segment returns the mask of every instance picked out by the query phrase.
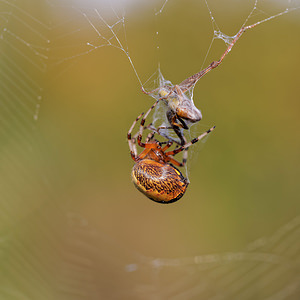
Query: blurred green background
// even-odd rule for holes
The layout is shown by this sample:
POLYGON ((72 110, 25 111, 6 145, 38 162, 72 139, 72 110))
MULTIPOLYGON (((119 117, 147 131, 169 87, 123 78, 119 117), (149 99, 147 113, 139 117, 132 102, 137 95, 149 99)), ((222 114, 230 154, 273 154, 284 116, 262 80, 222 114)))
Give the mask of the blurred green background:
MULTIPOLYGON (((300 24, 299 11, 295 11, 263 24, 245 33, 221 65, 199 81, 194 91, 194 103, 202 111, 203 119, 198 126, 200 132, 214 125, 218 126, 205 144, 197 147, 190 162, 190 185, 184 197, 174 204, 161 205, 151 201, 136 190, 131 181, 130 172, 133 165, 128 148, 126 134, 134 119, 153 104, 153 99, 141 93, 139 84, 125 54, 112 47, 105 47, 56 64, 60 57, 70 57, 82 52, 84 43, 95 40, 95 32, 82 15, 88 4, 61 2, 18 1, 2 4, 1 77, 2 133, 1 137, 0 262, 0 299, 176 299, 162 289, 161 283, 187 274, 190 267, 184 264, 182 258, 205 254, 242 251, 253 241, 263 236, 268 236, 299 215, 299 97, 300 91, 299 78, 300 24), (150 258, 174 258, 180 266, 175 270, 167 270, 164 277, 148 265, 150 258), (37 104, 40 105, 37 122, 33 118, 37 104), (34 51, 49 56, 48 61, 34 51)), ((131 3, 126 10, 126 38, 130 55, 143 83, 147 80, 160 64, 163 75, 175 84, 200 70, 213 35, 212 25, 204 1, 183 1, 169 0, 162 13, 155 17, 155 11, 164 3, 131 3)), ((254 5, 252 1, 232 1, 210 1, 209 5, 221 30, 228 35, 236 34, 254 5)), ((204 66, 219 58, 226 48, 222 41, 215 40, 204 66)), ((270 2, 260 1, 264 11, 271 15, 281 10, 270 2)), ((248 283, 256 297, 248 299, 264 299, 261 289, 248 283)), ((192 297, 187 294, 178 299, 201 299, 200 292, 192 297)), ((187 281, 183 284, 181 292, 188 291, 191 283, 187 281)), ((91 8, 100 7, 99 3, 92 2, 91 8)), ((294 270, 285 277, 295 278, 294 270)), ((268 16, 261 14, 254 21, 268 16)), ((107 33, 107 29, 101 27, 100 32, 107 33)), ((124 38, 123 31, 119 30, 120 37, 124 38)), ((292 243, 299 245, 299 238, 292 243)), ((207 281, 214 286, 214 280, 207 281)))

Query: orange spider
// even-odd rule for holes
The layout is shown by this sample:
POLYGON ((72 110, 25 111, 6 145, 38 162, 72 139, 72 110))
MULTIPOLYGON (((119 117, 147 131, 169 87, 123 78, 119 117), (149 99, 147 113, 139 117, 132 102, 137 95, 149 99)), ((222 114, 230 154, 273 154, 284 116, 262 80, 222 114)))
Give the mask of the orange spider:
POLYGON ((159 100, 157 100, 144 116, 141 121, 140 129, 136 135, 132 138, 131 133, 137 122, 142 117, 143 113, 134 121, 127 135, 131 156, 136 163, 132 170, 132 180, 137 189, 152 200, 161 203, 171 203, 180 199, 184 194, 188 186, 189 182, 175 166, 181 167, 185 165, 187 159, 183 158, 182 163, 175 160, 173 156, 186 149, 203 138, 212 131, 216 127, 213 127, 190 142, 182 146, 171 151, 165 152, 172 146, 173 141, 169 140, 168 142, 160 142, 153 137, 158 132, 152 129, 154 128, 149 126, 145 127, 153 130, 147 137, 145 143, 142 142, 142 135, 145 128, 144 125, 147 117, 151 110, 155 107, 159 100), (139 155, 137 154, 136 141, 138 145, 144 149, 139 155))

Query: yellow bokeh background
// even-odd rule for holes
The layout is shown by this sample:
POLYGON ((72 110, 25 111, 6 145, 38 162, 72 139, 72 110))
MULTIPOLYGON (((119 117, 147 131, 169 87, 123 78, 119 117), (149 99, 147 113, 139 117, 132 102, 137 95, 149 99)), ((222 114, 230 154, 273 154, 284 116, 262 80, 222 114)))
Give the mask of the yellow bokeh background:
MULTIPOLYGON (((76 252, 84 264, 89 258, 96 269, 96 282, 107 282, 100 298, 90 291, 92 296, 75 296, 71 299, 146 299, 133 289, 122 296, 122 289, 126 290, 127 278, 123 273, 116 278, 107 278, 107 274, 118 274, 118 268, 142 257, 180 258, 206 254, 240 251, 253 241, 263 236, 268 236, 299 214, 299 97, 300 93, 299 76, 299 11, 295 11, 260 25, 244 33, 222 64, 199 81, 194 91, 194 103, 202 111, 203 119, 197 127, 202 132, 214 124, 216 128, 204 145, 196 146, 189 165, 191 183, 184 197, 174 204, 162 205, 151 201, 135 189, 131 181, 130 172, 134 163, 130 157, 126 135, 134 119, 153 104, 153 99, 141 92, 139 83, 125 54, 112 47, 104 47, 57 65, 51 63, 38 81, 43 90, 38 119, 33 122, 28 115, 22 113, 22 95, 15 101, 21 112, 13 116, 10 128, 13 134, 3 140, 3 148, 1 177, 3 183, 1 200, 2 220, 0 224, 6 256, 2 274, 5 290, 15 290, 31 299, 68 299, 67 294, 56 296, 56 269, 60 269, 61 253, 76 252), (88 257, 78 244, 86 242, 86 237, 76 236, 73 250, 65 243, 73 232, 69 222, 70 214, 82 221, 97 237, 90 243, 94 248, 94 256, 88 257), (37 278, 39 273, 49 283, 35 288, 35 280, 26 282, 26 276, 37 278), (120 294, 113 296, 114 289, 119 290, 120 294)), ((176 84, 200 70, 214 32, 205 3, 169 0, 161 14, 155 17, 152 5, 132 7, 126 14, 126 33, 129 52, 141 80, 146 81, 156 69, 159 61, 164 77, 176 84)), ((228 35, 235 35, 253 6, 253 2, 243 5, 239 1, 218 2, 211 2, 211 9, 221 30, 228 35)), ((204 66, 219 58, 226 48, 224 42, 215 40, 204 66)), ((138 279, 133 278, 131 284, 141 279, 157 287, 157 298, 151 298, 151 292, 147 292, 150 299, 168 299, 161 296, 152 271, 144 270, 138 279)), ((93 39, 90 28, 66 37, 66 45, 93 39)), ((57 24, 63 24, 64 13, 68 14, 70 6, 60 8, 60 16, 55 16, 57 24)), ((47 5, 30 12, 33 16, 47 15, 47 5)), ((63 46, 61 51, 56 49, 55 57, 68 55, 68 48, 63 46)), ((271 6, 265 11, 275 14, 277 9, 271 6)), ((17 34, 26 40, 26 32, 21 30, 17 34)), ((54 31, 49 34, 49 41, 56 39, 54 31)), ((6 299, 17 299, 7 292, 6 299)), ((85 291, 85 287, 78 286, 77 291, 85 291)), ((26 71, 36 75, 36 69, 26 71)), ((22 58, 17 63, 22 67, 22 58)), ((23 10, 30 9, 23 4, 23 10)))

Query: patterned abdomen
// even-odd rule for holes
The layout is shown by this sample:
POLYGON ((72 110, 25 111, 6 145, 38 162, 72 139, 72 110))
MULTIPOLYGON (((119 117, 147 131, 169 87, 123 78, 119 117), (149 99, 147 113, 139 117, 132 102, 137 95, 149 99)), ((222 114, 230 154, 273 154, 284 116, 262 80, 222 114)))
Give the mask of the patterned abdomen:
POLYGON ((132 170, 132 176, 133 182, 138 190, 145 194, 149 198, 154 201, 162 203, 171 203, 176 201, 180 199, 184 194, 187 188, 188 184, 187 180, 178 169, 168 164, 163 164, 153 160, 145 159, 140 161, 135 164, 132 170))

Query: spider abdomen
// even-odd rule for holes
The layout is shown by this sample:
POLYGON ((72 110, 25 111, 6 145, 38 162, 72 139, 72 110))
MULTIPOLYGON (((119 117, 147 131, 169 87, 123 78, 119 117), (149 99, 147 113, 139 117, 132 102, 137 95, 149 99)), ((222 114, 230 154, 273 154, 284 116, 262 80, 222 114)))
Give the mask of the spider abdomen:
POLYGON ((187 188, 188 184, 187 180, 178 169, 166 163, 162 163, 149 159, 143 159, 135 164, 132 170, 132 178, 136 188, 152 200, 161 203, 171 203, 176 201, 180 199, 184 194, 187 188))

